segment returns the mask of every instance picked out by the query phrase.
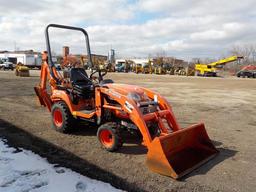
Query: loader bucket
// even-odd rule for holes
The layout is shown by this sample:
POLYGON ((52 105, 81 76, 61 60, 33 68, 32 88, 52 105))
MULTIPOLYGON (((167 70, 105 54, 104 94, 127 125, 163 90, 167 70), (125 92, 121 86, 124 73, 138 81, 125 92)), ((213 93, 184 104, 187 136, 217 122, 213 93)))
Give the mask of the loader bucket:
POLYGON ((188 128, 183 129, 164 136, 155 137, 148 148, 146 164, 152 171, 177 179, 187 174, 209 160, 215 156, 219 152, 212 143, 208 136, 203 123, 192 126, 188 128))

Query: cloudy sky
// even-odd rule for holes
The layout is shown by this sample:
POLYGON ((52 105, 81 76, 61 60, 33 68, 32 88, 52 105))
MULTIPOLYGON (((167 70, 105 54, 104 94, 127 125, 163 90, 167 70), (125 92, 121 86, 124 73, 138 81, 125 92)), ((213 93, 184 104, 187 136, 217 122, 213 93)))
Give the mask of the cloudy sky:
POLYGON ((163 52, 167 55, 190 60, 189 59, 197 57, 207 57, 214 58, 226 55, 232 46, 242 44, 252 44, 256 43, 256 21, 255 0, 213 0, 209 1, 205 0, 97 0, 42 0, 38 1, 32 0, 0 0, 0 50, 13 50, 15 46, 19 49, 33 49, 39 51, 45 50, 44 27, 50 23, 54 23, 72 25, 85 28, 89 34, 93 53, 106 54, 111 47, 115 49, 118 56, 123 57, 148 57, 148 55, 155 55, 163 52))

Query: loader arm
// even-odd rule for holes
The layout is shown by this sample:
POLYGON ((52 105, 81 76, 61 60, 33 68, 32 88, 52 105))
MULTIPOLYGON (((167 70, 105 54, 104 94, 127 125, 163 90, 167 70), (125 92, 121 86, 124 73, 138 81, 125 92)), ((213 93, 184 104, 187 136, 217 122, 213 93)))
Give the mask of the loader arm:
MULTIPOLYGON (((143 137, 143 143, 148 149, 146 164, 152 171, 178 179, 188 173, 195 169, 215 156, 218 152, 217 150, 211 142, 203 124, 201 123, 193 125, 187 128, 182 129, 179 125, 169 104, 161 95, 145 88, 141 88, 147 95, 150 99, 157 103, 159 110, 144 114, 139 109, 140 104, 136 103, 125 95, 119 93, 124 90, 118 86, 114 89, 116 85, 108 85, 108 88, 103 87, 99 88, 100 94, 107 96, 114 100, 120 104, 118 107, 105 103, 101 108, 111 109, 122 113, 124 112, 128 114, 123 118, 128 118, 136 125, 143 137), (156 124, 161 132, 157 135, 151 135, 148 125, 149 122, 156 124)), ((99 110, 100 102, 95 105, 99 110)))

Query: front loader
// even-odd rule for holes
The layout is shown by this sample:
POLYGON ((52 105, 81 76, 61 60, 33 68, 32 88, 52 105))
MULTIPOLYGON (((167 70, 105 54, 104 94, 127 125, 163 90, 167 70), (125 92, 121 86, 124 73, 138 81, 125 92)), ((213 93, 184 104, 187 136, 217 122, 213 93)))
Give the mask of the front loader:
POLYGON ((70 71, 70 78, 65 80, 57 70, 53 64, 49 36, 49 28, 65 29, 79 31, 85 36, 85 44, 87 49, 88 63, 93 70, 88 34, 84 29, 62 25, 50 24, 45 30, 47 50, 43 55, 43 63, 41 69, 40 84, 34 88, 41 104, 46 107, 52 115, 52 125, 55 130, 65 133, 74 128, 78 120, 82 120, 94 122, 99 142, 105 149, 112 152, 117 150, 122 146, 124 138, 123 131, 137 131, 142 137, 142 144, 148 148, 146 163, 150 170, 176 179, 181 177, 190 172, 215 156, 218 152, 209 138, 205 129, 204 124, 196 124, 184 129, 179 126, 174 115, 171 107, 164 97, 157 93, 148 89, 132 85, 115 83, 110 79, 103 79, 107 72, 99 70, 92 71, 89 77, 84 69, 74 66, 70 71), (46 89, 48 83, 51 90, 46 89))

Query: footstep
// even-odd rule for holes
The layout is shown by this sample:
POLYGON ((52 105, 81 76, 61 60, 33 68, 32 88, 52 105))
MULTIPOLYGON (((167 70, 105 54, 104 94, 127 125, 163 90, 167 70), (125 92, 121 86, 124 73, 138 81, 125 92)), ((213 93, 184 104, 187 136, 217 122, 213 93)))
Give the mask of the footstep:
POLYGON ((7 187, 13 184, 16 180, 17 179, 12 179, 10 180, 9 180, 1 184, 0 183, 0 187, 7 187))
POLYGON ((85 192, 86 190, 86 184, 82 182, 78 182, 76 185, 76 192, 85 192))
POLYGON ((11 160, 12 161, 14 160, 10 158, 0 157, 0 162, 4 164, 8 164, 11 160))
POLYGON ((61 168, 55 168, 56 173, 63 174, 61 173, 65 173, 65 170, 61 168))

